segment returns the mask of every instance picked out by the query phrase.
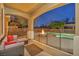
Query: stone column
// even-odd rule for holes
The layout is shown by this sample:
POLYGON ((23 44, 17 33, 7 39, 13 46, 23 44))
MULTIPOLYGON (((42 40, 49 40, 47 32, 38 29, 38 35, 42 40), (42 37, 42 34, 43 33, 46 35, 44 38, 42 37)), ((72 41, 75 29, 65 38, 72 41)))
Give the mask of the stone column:
POLYGON ((73 55, 78 55, 79 57, 79 3, 76 3, 75 6, 75 36, 73 42, 73 55))
POLYGON ((5 34, 8 35, 8 26, 9 28, 8 24, 9 20, 10 20, 10 16, 6 15, 5 18, 5 34))
MULTIPOLYGON (((1 35, 2 33, 2 18, 1 17, 2 17, 0 13, 0 33, 1 35)), ((0 11, 1 11, 1 10, 0 9, 0 11)))
POLYGON ((1 25, 0 26, 1 30, 0 28, 2 34, 5 35, 5 25, 4 14, 4 4, 2 3, 0 4, 1 6, 0 5, 1 9, 1 15, 0 20, 1 24, 0 22, 1 25))
POLYGON ((34 39, 34 26, 33 19, 30 18, 28 21, 28 28, 27 35, 28 39, 34 39))

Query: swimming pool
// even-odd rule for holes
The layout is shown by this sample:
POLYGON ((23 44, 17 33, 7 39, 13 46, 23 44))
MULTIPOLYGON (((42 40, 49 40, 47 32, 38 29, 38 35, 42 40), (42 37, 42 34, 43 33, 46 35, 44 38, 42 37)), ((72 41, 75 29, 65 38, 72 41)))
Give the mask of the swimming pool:
POLYGON ((75 35, 76 34, 72 34, 64 33, 57 33, 53 32, 49 32, 46 34, 51 34, 56 36, 58 38, 69 39, 73 40, 73 39, 75 35))
POLYGON ((73 40, 74 40, 74 36, 75 36, 75 34, 69 34, 69 33, 55 33, 55 32, 48 32, 48 35, 50 35, 51 34, 52 35, 51 37, 48 37, 48 44, 50 45, 57 48, 60 48, 62 50, 70 53, 73 54, 73 40), (54 35, 54 36, 53 35, 54 35))

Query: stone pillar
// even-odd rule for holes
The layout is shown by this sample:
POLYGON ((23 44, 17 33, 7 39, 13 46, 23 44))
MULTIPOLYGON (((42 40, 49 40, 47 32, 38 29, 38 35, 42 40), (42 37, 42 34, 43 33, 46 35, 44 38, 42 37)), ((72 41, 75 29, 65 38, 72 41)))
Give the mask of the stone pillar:
POLYGON ((2 34, 5 35, 5 27, 4 23, 5 25, 4 16, 4 4, 2 3, 0 4, 1 6, 0 5, 1 9, 1 13, 0 22, 1 25, 0 26, 1 30, 0 28, 2 34))
MULTIPOLYGON (((2 18, 1 17, 2 17, 0 13, 0 33, 1 35, 2 33, 2 25, 3 27, 2 22, 2 18)), ((1 10, 0 9, 0 11, 1 11, 1 10)))
POLYGON ((8 23, 10 19, 10 16, 6 15, 5 18, 5 34, 8 35, 8 23))
POLYGON ((4 35, 8 35, 8 19, 9 21, 10 17, 5 16, 4 4, 2 3, 1 5, 0 3, 1 7, 0 5, 1 10, 0 11, 1 11, 0 20, 0 32, 4 35))
POLYGON ((34 26, 33 19, 29 19, 28 22, 28 28, 27 35, 28 39, 34 39, 34 26))
POLYGON ((3 35, 8 35, 8 23, 9 17, 5 16, 4 4, 2 2, 1 7, 1 12, 2 16, 1 14, 2 18, 1 17, 2 20, 2 31, 3 35))
POLYGON ((3 31, 2 32, 3 28, 1 27, 3 27, 2 23, 3 25, 2 14, 2 4, 0 2, 0 35, 4 33, 2 33, 3 31))
POLYGON ((73 42, 73 55, 78 55, 79 57, 79 3, 76 3, 75 6, 75 36, 73 42))

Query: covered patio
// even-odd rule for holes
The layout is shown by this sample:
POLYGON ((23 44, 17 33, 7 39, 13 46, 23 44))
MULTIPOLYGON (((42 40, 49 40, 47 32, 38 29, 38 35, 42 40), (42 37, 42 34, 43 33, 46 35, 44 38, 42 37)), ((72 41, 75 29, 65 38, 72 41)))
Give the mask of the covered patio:
MULTIPOLYGON (((67 30, 69 30, 69 32, 65 30, 64 32, 62 29, 61 35, 58 30, 59 29, 55 29, 51 30, 53 29, 43 28, 45 27, 41 28, 36 28, 35 25, 35 21, 37 21, 39 16, 40 18, 42 14, 43 15, 48 12, 57 8, 62 7, 69 4, 64 3, 22 3, 24 4, 20 3, 3 3, 1 4, 0 5, 0 34, 4 36, 5 34, 5 36, 12 35, 16 35, 14 36, 18 38, 15 40, 18 40, 24 42, 24 46, 23 44, 24 50, 24 56, 66 56, 79 55, 79 51, 77 50, 79 50, 78 43, 79 45, 78 41, 79 42, 78 38, 79 40, 78 34, 79 36, 79 31, 77 30, 79 30, 78 26, 79 28, 78 20, 79 22, 78 16, 79 18, 78 12, 79 8, 79 4, 75 4, 75 11, 72 12, 75 12, 76 15, 74 21, 75 19, 75 24, 70 24, 72 25, 67 24, 63 25, 65 26, 63 27, 72 26, 72 28, 67 30), (71 33, 72 32, 74 33, 71 33), (49 40, 50 39, 52 40, 49 40)), ((46 19, 41 19, 44 20, 46 19)))

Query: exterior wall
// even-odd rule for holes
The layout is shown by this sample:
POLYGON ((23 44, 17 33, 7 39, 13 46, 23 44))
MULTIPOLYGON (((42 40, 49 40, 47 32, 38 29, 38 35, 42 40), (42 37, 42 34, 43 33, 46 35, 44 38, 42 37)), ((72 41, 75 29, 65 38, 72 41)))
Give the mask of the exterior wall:
POLYGON ((3 34, 3 25, 2 14, 2 7, 0 2, 0 34, 3 34))
POLYGON ((0 17, 0 34, 2 34, 2 23, 1 14, 0 17))
POLYGON ((75 21, 75 32, 74 43, 72 44, 74 44, 73 48, 73 52, 74 54, 72 55, 76 55, 79 56, 79 3, 76 4, 75 16, 76 20, 75 21))
POLYGON ((5 16, 5 34, 8 35, 8 22, 10 18, 10 16, 5 16))
POLYGON ((75 31, 76 35, 78 35, 79 37, 79 3, 77 3, 76 6, 76 16, 75 27, 76 27, 75 31))

